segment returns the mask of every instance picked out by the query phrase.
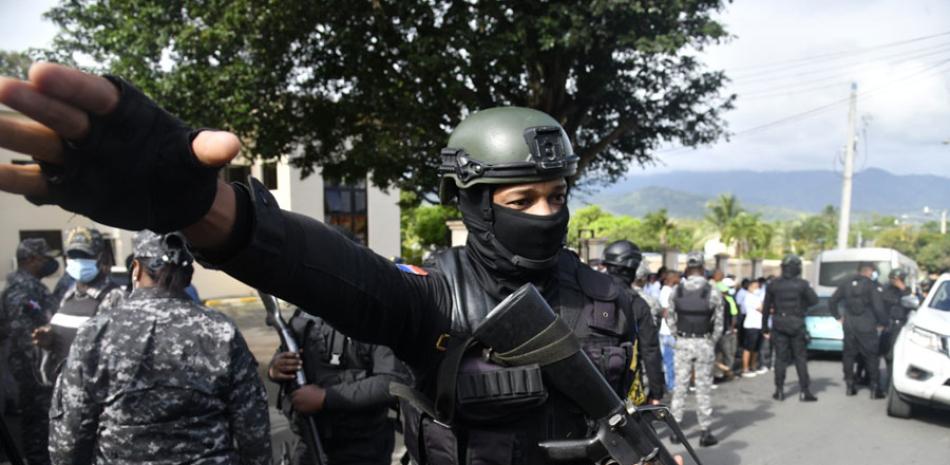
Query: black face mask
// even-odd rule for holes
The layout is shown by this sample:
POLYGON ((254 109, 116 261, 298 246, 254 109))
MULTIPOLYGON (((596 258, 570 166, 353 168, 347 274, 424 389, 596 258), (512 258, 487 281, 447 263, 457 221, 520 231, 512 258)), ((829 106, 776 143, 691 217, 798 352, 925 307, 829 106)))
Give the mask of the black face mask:
POLYGON ((40 278, 44 278, 49 276, 55 273, 59 268, 59 263, 54 259, 47 259, 41 268, 39 272, 40 278))
POLYGON ((460 190, 458 204, 469 234, 466 246, 469 258, 476 265, 475 270, 478 280, 490 294, 500 300, 525 283, 530 282, 543 291, 554 278, 560 250, 564 242, 569 215, 566 208, 553 215, 539 217, 514 211, 493 204, 491 200, 491 189, 481 186, 460 190))
POLYGON ((543 216, 529 214, 497 205, 493 205, 494 219, 493 226, 496 240, 510 253, 515 264, 530 269, 543 269, 553 267, 556 263, 557 254, 564 244, 569 220, 569 212, 566 206, 562 207, 557 213, 543 216))

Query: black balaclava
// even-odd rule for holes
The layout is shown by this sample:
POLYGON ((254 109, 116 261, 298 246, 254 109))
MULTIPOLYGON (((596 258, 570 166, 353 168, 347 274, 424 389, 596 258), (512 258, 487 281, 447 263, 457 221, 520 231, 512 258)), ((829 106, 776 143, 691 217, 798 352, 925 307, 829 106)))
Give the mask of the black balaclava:
POLYGON ((608 264, 606 267, 608 274, 619 278, 623 280, 626 284, 630 285, 636 280, 637 270, 636 268, 631 268, 623 266, 608 264))
POLYGON ((531 282, 542 291, 554 278, 559 252, 565 241, 569 216, 568 208, 564 206, 556 213, 544 216, 532 215, 497 205, 492 205, 492 188, 478 185, 459 191, 459 207, 469 232, 466 246, 468 255, 477 266, 478 280, 493 297, 502 299, 525 283, 531 282))

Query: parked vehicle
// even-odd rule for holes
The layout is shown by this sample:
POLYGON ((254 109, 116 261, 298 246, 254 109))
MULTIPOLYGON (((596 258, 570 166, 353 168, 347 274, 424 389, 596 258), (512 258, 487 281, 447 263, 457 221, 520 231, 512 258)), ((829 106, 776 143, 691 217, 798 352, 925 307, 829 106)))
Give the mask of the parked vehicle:
POLYGON ((832 352, 842 352, 843 348, 843 329, 841 324, 833 317, 828 305, 829 297, 819 297, 819 303, 806 310, 805 324, 809 337, 807 348, 809 351, 832 352))
MULTIPOLYGON (((919 309, 913 312, 897 339, 894 348, 893 380, 890 384, 887 411, 890 416, 906 418, 911 416, 914 406, 950 408, 950 274, 943 274, 937 281, 919 309)), ((914 296, 908 296, 901 303, 912 307, 918 299, 914 296)))
POLYGON ((878 274, 877 280, 883 286, 888 284, 888 275, 894 269, 900 268, 907 272, 907 283, 916 293, 918 280, 919 270, 915 261, 895 250, 884 248, 851 248, 823 251, 817 256, 815 262, 815 275, 812 282, 819 297, 830 297, 841 283, 853 277, 857 272, 858 264, 867 262, 874 265, 878 274))

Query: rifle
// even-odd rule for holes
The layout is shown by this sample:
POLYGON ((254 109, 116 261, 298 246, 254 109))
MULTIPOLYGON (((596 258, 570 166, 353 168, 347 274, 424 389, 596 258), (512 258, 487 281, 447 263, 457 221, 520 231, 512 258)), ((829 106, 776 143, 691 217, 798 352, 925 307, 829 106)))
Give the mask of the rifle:
MULTIPOLYGON (((300 347, 282 316, 279 304, 276 298, 261 291, 257 291, 267 312, 267 325, 275 328, 280 338, 282 351, 299 353, 300 347)), ((304 438, 311 456, 312 463, 319 465, 326 465, 327 461, 315 420, 311 415, 299 412, 304 422, 305 430, 304 438)), ((304 370, 299 370, 296 374, 295 380, 291 382, 291 391, 308 384, 304 370)))
POLYGON ((675 460, 659 439, 652 425, 657 422, 665 423, 683 444, 696 463, 701 463, 673 417, 664 406, 647 406, 628 409, 589 358, 573 335, 573 330, 557 316, 533 285, 527 284, 517 290, 492 310, 473 334, 473 338, 488 348, 487 357, 503 366, 538 364, 547 383, 578 405, 595 424, 595 431, 591 437, 548 441, 538 444, 546 453, 550 462, 574 462, 585 461, 601 464, 635 464, 656 463, 664 465, 675 465, 675 460))

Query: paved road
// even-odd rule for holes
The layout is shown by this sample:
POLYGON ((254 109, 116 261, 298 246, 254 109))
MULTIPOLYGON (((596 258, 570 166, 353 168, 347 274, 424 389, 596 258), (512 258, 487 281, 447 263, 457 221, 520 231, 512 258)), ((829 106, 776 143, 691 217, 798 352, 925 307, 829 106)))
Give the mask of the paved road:
MULTIPOLYGON (((827 358, 810 362, 813 390, 819 398, 818 403, 802 403, 797 400, 798 388, 794 369, 789 370, 787 390, 790 399, 777 403, 770 398, 773 389, 773 373, 723 384, 714 393, 713 402, 715 409, 713 431, 721 441, 717 446, 699 449, 699 454, 705 465, 753 464, 757 465, 830 464, 950 464, 950 412, 925 411, 911 420, 894 419, 885 415, 886 400, 870 400, 866 388, 854 397, 845 397, 839 360, 827 358)), ((687 414, 684 423, 692 444, 698 442, 699 431, 693 414, 687 414)))
MULTIPOLYGON (((750 464, 754 465, 887 464, 928 464, 944 465, 950 463, 950 413, 934 411, 919 412, 913 419, 904 420, 889 418, 885 413, 886 400, 871 401, 865 388, 855 397, 845 397, 839 361, 831 357, 810 362, 814 390, 821 400, 816 403, 800 403, 797 398, 796 376, 793 369, 789 370, 788 400, 780 403, 770 399, 773 388, 772 373, 749 379, 742 379, 720 385, 714 394, 714 433, 722 440, 718 446, 697 449, 705 465, 750 464)), ((271 329, 263 325, 263 311, 254 305, 223 309, 236 319, 252 350, 260 362, 262 373, 277 344, 277 338, 271 329)), ((282 444, 292 438, 283 416, 272 408, 272 425, 275 455, 279 454, 282 444)), ((683 425, 692 443, 697 443, 699 432, 692 412, 686 414, 683 425)), ((266 381, 273 405, 275 386, 266 381)), ((672 451, 683 452, 683 448, 666 443, 672 451)), ((666 441, 669 435, 661 426, 660 433, 666 441)), ((10 419, 15 429, 17 419, 10 419)))

